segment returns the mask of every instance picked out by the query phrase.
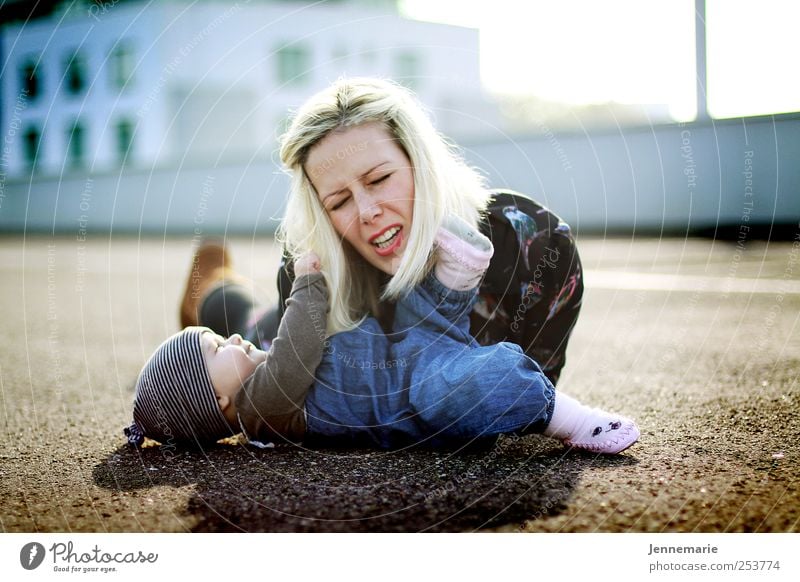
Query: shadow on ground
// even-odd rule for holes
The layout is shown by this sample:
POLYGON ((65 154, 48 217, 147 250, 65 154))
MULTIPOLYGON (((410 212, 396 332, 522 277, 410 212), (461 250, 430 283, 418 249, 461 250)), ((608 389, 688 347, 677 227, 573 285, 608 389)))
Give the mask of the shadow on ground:
POLYGON ((165 486, 180 487, 195 486, 185 512, 194 519, 194 531, 299 532, 368 532, 471 531, 532 520, 562 512, 584 469, 635 464, 631 456, 600 457, 568 452, 546 439, 534 437, 505 437, 490 447, 466 451, 407 450, 390 452, 370 450, 307 450, 286 446, 263 450, 242 446, 217 446, 204 451, 168 451, 159 447, 136 450, 124 445, 93 469, 96 485, 121 492, 165 486))

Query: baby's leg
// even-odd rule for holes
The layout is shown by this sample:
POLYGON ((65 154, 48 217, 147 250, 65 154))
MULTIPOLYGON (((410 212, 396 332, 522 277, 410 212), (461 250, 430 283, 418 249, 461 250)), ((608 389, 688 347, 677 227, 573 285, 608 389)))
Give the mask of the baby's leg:
POLYGON ((556 392, 538 364, 523 353, 517 344, 502 342, 495 345, 470 349, 451 349, 427 358, 423 354, 414 370, 410 393, 412 407, 431 434, 431 438, 475 438, 505 433, 536 432, 561 440, 565 445, 597 453, 614 454, 627 448, 638 440, 639 431, 635 423, 628 418, 585 406, 561 392, 556 392))
POLYGON ((551 417, 555 400, 554 389, 536 362, 524 355, 520 347, 512 343, 501 342, 492 346, 463 349, 454 348, 436 353, 429 357, 422 355, 413 373, 409 396, 412 408, 432 440, 471 439, 509 433, 542 433, 551 417))
POLYGON ((456 291, 447 288, 430 273, 424 280, 407 295, 399 300, 396 305, 393 326, 394 341, 399 341, 409 333, 420 333, 433 334, 433 337, 446 336, 460 343, 473 344, 474 340, 469 333, 469 318, 476 296, 476 290, 456 291))
POLYGON ((448 216, 436 236, 434 253, 436 262, 433 272, 410 294, 398 302, 395 315, 395 332, 402 332, 415 327, 441 334, 449 334, 459 341, 471 343, 473 339, 469 335, 469 316, 476 297, 476 290, 493 254, 491 242, 476 229, 456 216, 448 216))

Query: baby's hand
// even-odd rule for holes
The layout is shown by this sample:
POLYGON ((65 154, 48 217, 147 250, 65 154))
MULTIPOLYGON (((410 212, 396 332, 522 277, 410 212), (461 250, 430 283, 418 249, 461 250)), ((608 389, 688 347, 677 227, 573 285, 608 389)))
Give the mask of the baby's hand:
POLYGON ((294 264, 295 277, 317 273, 321 271, 321 265, 320 258, 313 252, 309 251, 300 257, 294 264))

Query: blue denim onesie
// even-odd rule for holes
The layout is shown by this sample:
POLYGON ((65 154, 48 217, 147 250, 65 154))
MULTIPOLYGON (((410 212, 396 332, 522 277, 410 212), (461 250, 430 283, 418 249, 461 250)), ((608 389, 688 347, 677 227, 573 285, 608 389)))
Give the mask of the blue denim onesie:
POLYGON ((513 343, 504 342, 481 347, 469 333, 470 315, 478 290, 454 291, 445 287, 430 273, 418 287, 397 302, 392 333, 385 334, 375 318, 368 318, 356 329, 331 336, 313 385, 306 399, 307 440, 309 444, 378 446, 384 448, 395 448, 419 443, 432 447, 458 444, 506 433, 541 432, 551 420, 554 403, 554 388, 538 364, 513 343))

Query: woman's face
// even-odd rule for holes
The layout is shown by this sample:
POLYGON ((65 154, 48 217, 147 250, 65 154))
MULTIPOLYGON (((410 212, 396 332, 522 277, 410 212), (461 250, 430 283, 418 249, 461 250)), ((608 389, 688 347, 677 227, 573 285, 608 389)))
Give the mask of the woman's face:
POLYGON ((410 161, 404 151, 387 130, 380 123, 368 123, 329 134, 311 149, 304 168, 334 228, 368 262, 387 274, 395 274, 405 248, 413 217, 414 176, 410 161))

